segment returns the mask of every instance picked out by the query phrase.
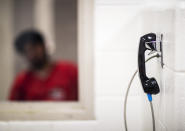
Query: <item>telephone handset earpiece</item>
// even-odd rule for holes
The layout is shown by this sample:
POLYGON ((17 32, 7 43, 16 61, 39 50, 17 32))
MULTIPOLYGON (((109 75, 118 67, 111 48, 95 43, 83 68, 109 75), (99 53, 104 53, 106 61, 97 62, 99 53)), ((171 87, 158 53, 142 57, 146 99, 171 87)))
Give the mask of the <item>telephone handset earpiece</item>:
POLYGON ((150 33, 145 35, 140 38, 139 49, 138 58, 139 74, 142 85, 145 93, 150 94, 158 94, 160 91, 159 86, 155 78, 151 77, 153 78, 148 78, 146 74, 145 63, 145 52, 146 50, 157 51, 156 46, 156 34, 152 33, 150 33))

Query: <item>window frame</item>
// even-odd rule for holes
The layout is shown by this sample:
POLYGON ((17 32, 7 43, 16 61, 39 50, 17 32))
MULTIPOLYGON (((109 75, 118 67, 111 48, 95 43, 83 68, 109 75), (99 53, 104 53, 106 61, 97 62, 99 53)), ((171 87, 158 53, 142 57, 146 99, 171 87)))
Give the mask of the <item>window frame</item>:
MULTIPOLYGON (((0 121, 19 120, 56 120, 91 120, 95 119, 94 116, 94 60, 94 55, 93 34, 94 4, 94 0, 78 0, 78 37, 78 55, 79 89, 79 102, 40 102, 14 102, 4 101, 0 102, 0 121)), ((8 27, 12 27, 11 25, 8 27)))

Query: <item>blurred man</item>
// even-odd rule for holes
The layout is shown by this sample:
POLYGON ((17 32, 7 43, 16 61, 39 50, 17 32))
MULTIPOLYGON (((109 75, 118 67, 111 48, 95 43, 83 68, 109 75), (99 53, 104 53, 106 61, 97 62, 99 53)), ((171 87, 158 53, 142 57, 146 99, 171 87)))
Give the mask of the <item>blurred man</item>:
POLYGON ((77 67, 73 64, 69 62, 65 62, 57 61, 54 62, 50 60, 48 53, 46 49, 45 41, 43 37, 39 32, 32 30, 28 31, 26 31, 20 34, 17 38, 15 42, 15 45, 16 51, 25 57, 29 64, 29 68, 25 71, 24 71, 17 76, 13 85, 9 98, 10 100, 25 101, 29 100, 30 101, 52 100, 57 101, 74 100, 78 100, 78 92, 77 71, 77 67))

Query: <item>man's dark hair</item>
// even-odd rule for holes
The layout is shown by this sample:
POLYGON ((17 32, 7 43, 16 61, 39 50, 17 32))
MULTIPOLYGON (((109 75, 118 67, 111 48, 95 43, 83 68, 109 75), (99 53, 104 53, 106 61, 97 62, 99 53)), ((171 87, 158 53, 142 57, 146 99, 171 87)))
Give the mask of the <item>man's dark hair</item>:
POLYGON ((15 41, 15 47, 18 52, 22 54, 23 52, 24 54, 24 47, 26 44, 39 45, 37 44, 44 45, 45 41, 43 35, 39 32, 35 30, 28 30, 23 32, 19 35, 18 36, 15 41))

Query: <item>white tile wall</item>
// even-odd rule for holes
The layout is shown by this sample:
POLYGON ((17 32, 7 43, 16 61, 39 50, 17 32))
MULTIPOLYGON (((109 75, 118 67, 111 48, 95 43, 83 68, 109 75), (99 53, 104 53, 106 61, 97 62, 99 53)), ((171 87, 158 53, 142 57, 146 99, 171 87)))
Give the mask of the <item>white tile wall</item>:
POLYGON ((95 22, 96 26, 95 28, 96 32, 95 34, 96 36, 96 52, 106 52, 104 51, 111 52, 137 52, 138 43, 139 41, 138 39, 141 34, 141 27, 140 18, 142 7, 143 6, 133 5, 127 5, 129 6, 122 5, 118 5, 114 6, 110 5, 97 5, 96 8, 96 14, 97 14, 95 22))
POLYGON ((175 73, 175 98, 174 102, 175 100, 174 108, 175 112, 174 113, 175 118, 174 121, 176 129, 176 130, 181 131, 181 130, 184 131, 185 129, 185 103, 184 105, 185 101, 185 87, 184 89, 185 83, 185 73, 175 73))
POLYGON ((175 50, 175 59, 176 57, 175 62, 175 70, 178 71, 185 72, 185 62, 181 62, 184 60, 185 60, 185 36, 184 38, 185 30, 185 7, 179 5, 176 11, 176 31, 175 29, 176 36, 175 43, 176 41, 175 50))
MULTIPOLYGON (((161 131, 180 131, 185 130, 184 124, 185 120, 184 113, 184 97, 185 92, 184 87, 185 83, 185 73, 179 72, 184 70, 185 65, 183 52, 185 48, 183 41, 183 35, 179 35, 177 34, 184 31, 184 12, 182 9, 175 11, 171 6, 168 9, 166 5, 164 10, 160 4, 160 8, 149 5, 134 4, 119 4, 121 0, 111 4, 110 0, 109 0, 107 5, 106 1, 100 0, 100 2, 96 2, 95 9, 95 87, 95 104, 96 120, 92 121, 63 121, 54 122, 50 121, 42 122, 0 122, 0 131, 42 131, 40 130, 49 131, 57 131, 61 130, 68 131, 124 131, 123 126, 123 97, 129 80, 132 74, 135 70, 137 66, 137 51, 139 38, 143 33, 154 32, 164 33, 164 62, 167 66, 162 70, 158 64, 154 63, 153 66, 149 66, 148 71, 159 72, 153 74, 157 76, 157 78, 161 86, 161 94, 157 96, 154 96, 154 107, 156 115, 158 130, 161 131), (182 29, 179 24, 183 25, 182 29), (169 70, 167 67, 173 68, 169 70)), ((151 123, 151 117, 149 104, 141 88, 138 78, 134 81, 128 101, 128 123, 129 131, 150 131, 152 126, 151 123)))

